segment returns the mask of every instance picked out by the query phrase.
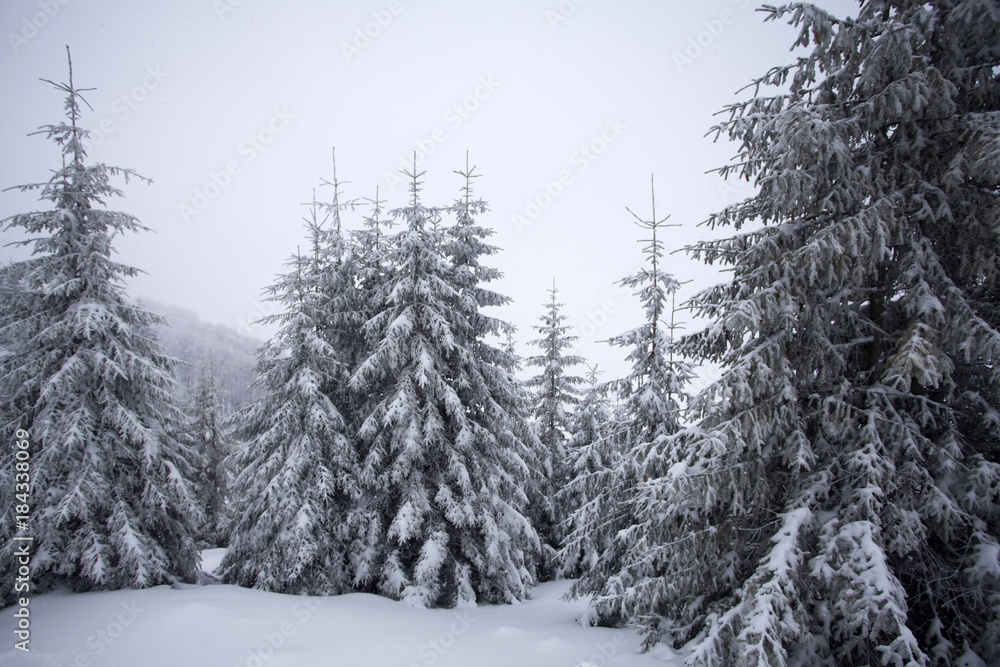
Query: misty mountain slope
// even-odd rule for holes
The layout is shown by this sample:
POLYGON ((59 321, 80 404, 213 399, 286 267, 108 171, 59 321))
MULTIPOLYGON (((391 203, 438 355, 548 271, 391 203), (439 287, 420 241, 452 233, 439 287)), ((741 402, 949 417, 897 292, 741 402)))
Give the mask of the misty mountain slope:
POLYGON ((175 375, 178 386, 178 397, 183 401, 187 400, 196 386, 203 369, 212 368, 220 391, 220 400, 225 416, 231 415, 239 406, 257 397, 256 391, 251 385, 256 377, 253 369, 255 361, 254 351, 263 344, 259 340, 241 335, 231 328, 204 322, 196 313, 174 306, 148 301, 146 307, 167 319, 166 324, 157 327, 156 333, 167 354, 184 362, 176 368, 175 375))

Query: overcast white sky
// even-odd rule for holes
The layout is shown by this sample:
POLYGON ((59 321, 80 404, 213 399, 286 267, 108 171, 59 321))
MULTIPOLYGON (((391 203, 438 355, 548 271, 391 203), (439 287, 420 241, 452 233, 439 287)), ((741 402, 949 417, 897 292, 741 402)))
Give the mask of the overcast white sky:
MULTIPOLYGON (((188 308, 204 318, 264 338, 269 334, 252 323, 264 307, 259 296, 303 239, 303 205, 323 178, 331 178, 331 146, 348 197, 372 197, 377 186, 390 207, 405 205, 405 184, 393 174, 417 149, 420 169, 426 169, 425 203, 447 205, 457 197, 466 149, 482 175, 476 190, 492 208, 480 221, 494 228, 501 253, 492 262, 506 274, 498 289, 514 299, 502 316, 520 326, 520 341, 529 340, 554 277, 580 341, 578 351, 616 376, 625 370, 622 355, 599 342, 640 322, 636 300, 613 283, 640 266, 640 232, 624 207, 648 216, 650 174, 656 174, 657 213, 683 226, 669 230, 668 248, 677 249, 708 234, 698 223, 725 204, 753 194, 749 184, 726 183, 707 171, 725 164, 737 147, 704 137, 722 106, 745 96, 735 92, 774 65, 789 62, 795 31, 784 23, 765 23, 750 0, 503 0, 383 0, 348 2, 268 2, 264 0, 160 1, 5 0, 0 6, 0 154, 0 187, 46 180, 59 155, 56 146, 29 132, 62 119, 62 96, 38 78, 66 80, 65 44, 72 49, 76 85, 93 88, 83 126, 95 131, 91 159, 133 169, 154 180, 152 185, 130 183, 112 207, 132 213, 157 232, 117 239, 120 259, 148 273, 130 285, 132 295, 188 308)), ((689 294, 722 278, 676 254, 670 264, 689 294)), ((0 193, 0 218, 39 207, 32 195, 0 193)), ((827 0, 817 3, 839 15, 856 13, 857 2, 827 0)), ((360 227, 361 211, 347 217, 348 227, 360 227)), ((17 259, 17 251, 4 247, 0 260, 17 259)))

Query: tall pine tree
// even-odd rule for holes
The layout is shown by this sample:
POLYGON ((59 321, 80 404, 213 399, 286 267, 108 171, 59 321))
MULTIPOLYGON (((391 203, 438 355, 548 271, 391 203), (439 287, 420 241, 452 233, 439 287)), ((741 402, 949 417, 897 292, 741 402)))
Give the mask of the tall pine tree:
POLYGON ((480 258, 496 254, 499 249, 487 242, 494 233, 493 229, 477 223, 476 216, 485 213, 488 209, 486 202, 473 196, 473 182, 481 176, 475 173, 475 167, 469 167, 469 156, 467 151, 465 170, 453 172, 462 177, 464 181, 460 196, 448 210, 455 218, 455 224, 445 229, 444 249, 452 267, 452 278, 462 297, 459 304, 464 315, 470 319, 472 336, 470 343, 474 345, 478 354, 489 362, 510 369, 513 364, 507 353, 489 342, 492 337, 505 336, 514 329, 512 325, 483 311, 483 309, 500 307, 510 303, 510 298, 490 289, 486 285, 503 277, 500 271, 481 262, 480 258))
POLYGON ((224 423, 218 387, 215 378, 214 367, 210 364, 208 369, 203 368, 188 410, 188 424, 187 431, 191 446, 198 452, 202 467, 196 479, 196 489, 203 515, 197 534, 199 541, 212 547, 221 547, 227 545, 230 517, 229 489, 230 485, 230 457, 235 451, 224 423))
POLYGON ((367 589, 420 606, 449 606, 472 602, 508 602, 524 598, 531 583, 529 550, 537 548, 537 536, 523 513, 526 500, 523 488, 528 471, 522 455, 526 445, 516 436, 515 388, 506 384, 507 373, 482 355, 477 303, 464 288, 469 285, 446 254, 452 246, 437 222, 441 212, 420 203, 419 175, 414 170, 411 179, 411 204, 392 213, 405 227, 390 241, 387 262, 392 269, 376 300, 382 309, 364 325, 371 351, 352 377, 354 389, 372 394, 371 411, 359 430, 365 454, 362 476, 366 497, 359 511, 366 540, 364 554, 369 567, 357 575, 367 589))
MULTIPOLYGON (((0 396, 3 419, 0 436, 9 443, 19 428, 27 432, 30 445, 32 578, 39 591, 66 584, 76 590, 142 587, 194 578, 198 558, 191 532, 201 512, 191 483, 196 454, 183 443, 180 432, 182 415, 171 397, 171 364, 149 332, 160 318, 128 301, 123 282, 140 271, 111 260, 114 235, 145 229, 133 215, 104 209, 105 199, 122 195, 111 179, 139 177, 130 170, 100 164, 86 165, 83 145, 88 133, 79 126, 83 89, 75 88, 71 60, 68 84, 52 84, 66 95, 67 122, 43 126, 39 132, 61 147, 64 162, 47 183, 19 186, 20 191, 38 191, 53 209, 14 215, 4 221, 7 229, 19 228, 32 237, 21 243, 32 248, 32 258, 0 268, 0 283, 13 287, 0 308, 0 338, 8 349, 0 358, 0 396)), ((14 518, 12 478, 8 472, 0 506, 0 566, 4 582, 12 582, 14 518)), ((3 590, 3 600, 10 600, 11 590, 3 590)))
MULTIPOLYGON (((483 363, 484 381, 499 396, 504 396, 503 403, 511 422, 515 442, 522 444, 519 455, 530 471, 523 488, 529 500, 526 515, 537 529, 552 514, 545 509, 552 504, 546 493, 547 479, 544 470, 547 453, 529 419, 533 398, 530 391, 517 377, 522 362, 510 341, 517 328, 486 310, 509 305, 512 299, 489 288, 487 284, 503 277, 500 271, 483 263, 481 257, 496 255, 500 248, 488 243, 495 230, 477 223, 477 216, 489 211, 485 200, 474 197, 474 183, 480 176, 469 163, 469 152, 466 151, 465 168, 453 172, 463 179, 460 195, 448 210, 455 220, 455 224, 444 229, 446 235, 444 250, 451 262, 454 283, 459 289, 461 310, 471 323, 469 346, 483 363), (497 346, 498 338, 507 341, 497 346)), ((532 551, 529 569, 536 580, 550 576, 552 557, 546 555, 546 544, 539 542, 539 553, 532 551)))
POLYGON ((645 498, 649 546, 607 604, 646 625, 653 641, 662 634, 679 642, 696 636, 691 664, 813 664, 952 665, 1000 662, 1000 409, 1000 325, 996 306, 1000 292, 1000 16, 995 3, 976 0, 919 3, 868 0, 855 19, 838 19, 806 3, 769 10, 768 19, 788 18, 800 31, 796 45, 814 47, 792 65, 774 68, 755 83, 756 97, 731 106, 718 131, 739 143, 739 162, 721 170, 757 184, 758 194, 709 218, 710 226, 731 225, 739 235, 695 247, 694 255, 732 268, 733 280, 696 296, 692 305, 714 323, 684 341, 686 350, 722 365, 724 373, 692 403, 697 423, 672 441, 645 498))
POLYGON ((540 354, 527 358, 526 365, 541 369, 539 373, 527 381, 527 386, 534 389, 532 410, 535 429, 542 447, 540 496, 534 509, 535 523, 543 543, 542 578, 551 578, 560 568, 557 555, 563 536, 560 526, 569 514, 557 494, 569 482, 570 468, 567 447, 573 408, 579 401, 577 389, 584 379, 569 373, 572 368, 585 362, 582 357, 568 353, 577 337, 571 334, 557 296, 558 292, 553 279, 553 286, 549 291, 550 299, 545 305, 547 312, 539 318, 542 323, 535 328, 542 337, 528 342, 540 349, 540 354))
POLYGON ((319 205, 324 214, 324 224, 310 230, 317 280, 316 288, 321 295, 323 307, 320 336, 340 355, 336 375, 327 379, 324 390, 337 407, 345 421, 346 433, 356 433, 363 416, 363 407, 366 397, 349 390, 350 375, 366 354, 362 325, 376 309, 375 300, 379 285, 384 276, 379 238, 381 234, 378 219, 381 208, 376 196, 373 226, 367 228, 363 234, 350 236, 344 232, 341 212, 357 207, 356 200, 343 200, 341 196, 342 181, 338 181, 335 152, 333 156, 333 180, 323 182, 332 188, 331 201, 319 205))
MULTIPOLYGON (((657 473, 655 464, 671 446, 671 437, 681 429, 681 411, 687 397, 685 388, 693 375, 689 363, 678 356, 674 297, 682 284, 663 268, 665 249, 660 234, 668 218, 657 218, 655 192, 651 176, 652 217, 647 220, 629 210, 638 226, 651 234, 642 240, 645 265, 640 271, 623 279, 620 284, 633 290, 643 306, 645 321, 639 326, 609 340, 611 344, 628 349, 627 360, 632 362, 632 373, 614 383, 621 405, 618 428, 610 437, 621 453, 607 455, 607 467, 585 472, 584 486, 598 494, 585 500, 572 519, 573 531, 566 542, 571 549, 590 542, 605 545, 605 550, 572 587, 571 595, 593 595, 591 620, 615 625, 628 617, 614 602, 618 594, 635 579, 634 567, 646 568, 645 554, 648 549, 648 517, 643 516, 644 496, 648 479, 657 473)), ((657 576, 655 567, 643 571, 644 576, 657 576)))
POLYGON ((238 507, 229 549, 219 569, 226 582, 278 592, 322 594, 345 593, 353 588, 354 564, 349 558, 354 537, 351 518, 359 497, 359 462, 352 434, 331 395, 347 373, 341 353, 326 338, 337 308, 323 288, 329 284, 328 270, 336 264, 336 244, 330 245, 318 204, 314 202, 307 222, 313 256, 295 255, 289 263, 292 269, 268 289, 270 299, 284 306, 283 312, 267 318, 282 325, 278 332, 258 353, 259 384, 266 395, 234 416, 235 435, 246 444, 236 458, 237 475, 233 494, 238 507))
POLYGON ((605 487, 606 471, 617 469, 621 455, 621 444, 616 435, 623 431, 616 423, 610 404, 608 384, 598 382, 599 373, 596 366, 589 366, 585 379, 587 388, 573 413, 569 428, 571 435, 566 447, 569 473, 567 482, 557 493, 558 504, 566 509, 565 523, 561 528, 564 534, 560 555, 560 576, 578 578, 595 567, 599 559, 610 547, 610 536, 604 531, 596 531, 591 528, 608 517, 608 508, 615 500, 614 490, 605 487))

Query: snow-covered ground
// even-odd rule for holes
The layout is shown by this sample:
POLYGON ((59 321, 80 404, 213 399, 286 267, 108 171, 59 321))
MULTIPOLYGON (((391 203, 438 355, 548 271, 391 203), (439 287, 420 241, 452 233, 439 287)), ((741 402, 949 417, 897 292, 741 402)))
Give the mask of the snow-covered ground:
POLYGON ((214 574, 218 568, 227 550, 226 548, 214 548, 212 549, 207 549, 201 552, 201 569, 210 574, 214 574))
MULTIPOLYGON (((630 631, 583 627, 574 622, 586 603, 560 601, 570 582, 561 581, 537 586, 532 599, 519 605, 446 610, 422 610, 372 595, 354 594, 328 598, 287 596, 225 585, 186 586, 179 590, 163 586, 149 589, 77 594, 57 591, 31 599, 31 653, 14 650, 14 620, 9 609, 0 617, 0 665, 7 667, 327 667, 494 667, 593 667, 605 665, 620 667, 679 666, 682 659, 663 645, 646 654, 638 653, 639 637, 630 631)), ((223 550, 209 550, 203 554, 203 569, 210 571, 218 565, 223 550)))

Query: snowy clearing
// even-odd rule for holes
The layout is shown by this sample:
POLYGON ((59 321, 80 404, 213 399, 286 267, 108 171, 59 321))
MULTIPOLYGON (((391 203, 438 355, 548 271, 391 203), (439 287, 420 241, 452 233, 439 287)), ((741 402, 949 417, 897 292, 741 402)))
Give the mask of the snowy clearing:
POLYGON ((226 548, 213 548, 201 551, 201 562, 200 567, 202 571, 210 574, 214 574, 218 568, 227 550, 226 548))
MULTIPOLYGON (((226 585, 186 586, 179 591, 162 585, 151 589, 76 594, 54 591, 31 600, 31 654, 13 649, 11 640, 0 653, 0 665, 34 667, 314 667, 349 666, 382 667, 486 667, 515 665, 519 667, 637 667, 681 665, 681 658, 663 645, 644 655, 637 651, 641 639, 631 631, 583 627, 574 622, 586 603, 560 601, 572 582, 562 581, 536 586, 532 600, 519 605, 446 610, 423 610, 377 596, 352 594, 329 598, 288 596, 226 585)), ((202 566, 208 572, 216 566, 224 549, 205 551, 202 566)), ((8 610, 0 621, 0 634, 13 638, 14 620, 8 610)))

